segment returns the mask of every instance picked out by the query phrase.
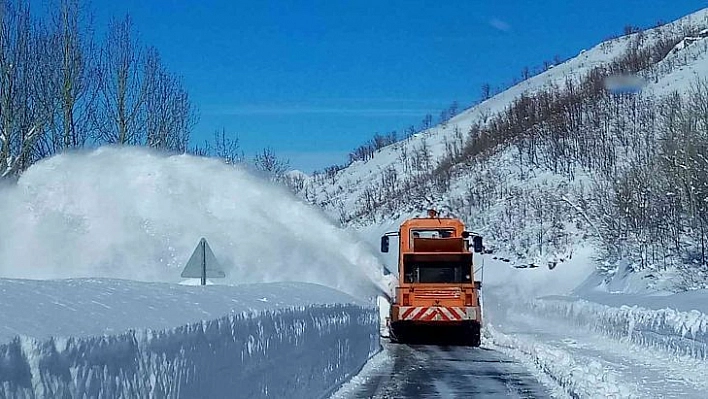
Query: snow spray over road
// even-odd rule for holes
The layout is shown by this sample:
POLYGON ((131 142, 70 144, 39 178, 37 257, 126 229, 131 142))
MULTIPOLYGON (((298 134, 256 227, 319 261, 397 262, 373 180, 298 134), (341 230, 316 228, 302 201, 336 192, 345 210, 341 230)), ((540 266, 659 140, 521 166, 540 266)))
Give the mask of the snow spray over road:
POLYGON ((44 279, 78 277, 109 277, 151 281, 176 282, 183 267, 201 236, 207 238, 227 273, 226 284, 257 282, 300 281, 322 284, 361 297, 388 290, 386 280, 381 274, 381 262, 365 243, 331 223, 320 211, 297 200, 285 189, 264 181, 241 168, 226 165, 216 160, 183 155, 164 156, 143 149, 104 147, 91 152, 60 155, 40 162, 24 173, 15 186, 5 187, 0 192, 0 277, 44 279))

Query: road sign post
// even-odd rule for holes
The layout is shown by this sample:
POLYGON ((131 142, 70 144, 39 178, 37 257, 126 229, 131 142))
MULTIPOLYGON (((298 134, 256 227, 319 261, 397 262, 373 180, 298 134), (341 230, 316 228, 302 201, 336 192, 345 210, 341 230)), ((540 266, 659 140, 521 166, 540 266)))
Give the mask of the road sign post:
POLYGON ((205 286, 207 277, 212 278, 224 278, 225 274, 205 238, 201 238, 201 239, 190 258, 181 274, 181 277, 186 278, 201 278, 200 284, 205 286))

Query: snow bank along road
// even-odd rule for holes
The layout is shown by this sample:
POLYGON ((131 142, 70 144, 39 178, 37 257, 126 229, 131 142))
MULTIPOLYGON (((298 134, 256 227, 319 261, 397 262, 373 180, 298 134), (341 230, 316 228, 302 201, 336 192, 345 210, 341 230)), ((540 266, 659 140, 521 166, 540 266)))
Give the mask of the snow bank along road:
MULTIPOLYGON (((515 358, 551 378, 567 396, 583 398, 705 398, 708 391, 706 347, 707 316, 696 310, 686 312, 669 308, 653 309, 636 305, 628 306, 628 298, 621 300, 626 304, 616 307, 571 297, 545 297, 507 307, 498 299, 487 298, 488 310, 487 329, 489 346, 515 358)), ((665 297, 670 304, 674 298, 665 297)))
POLYGON ((335 290, 314 284, 296 283, 251 284, 240 286, 194 286, 101 279, 83 279, 44 281, 0 279, 0 398, 148 398, 223 398, 238 397, 315 398, 325 396, 359 370, 369 358, 379 350, 378 314, 375 307, 335 290))
POLYGON ((333 399, 350 398, 496 398, 502 397, 521 398, 542 398, 549 397, 549 393, 524 366, 499 352, 486 348, 479 348, 385 344, 385 350, 373 359, 360 374, 333 395, 333 399))
POLYGON ((428 346, 384 345, 384 351, 372 359, 362 372, 334 394, 333 398, 431 398, 504 397, 639 398, 705 398, 708 391, 708 324, 706 292, 695 292, 661 296, 587 293, 587 298, 554 295, 529 299, 523 295, 517 295, 515 300, 499 291, 489 290, 486 299, 487 324, 482 348, 451 348, 428 346))
POLYGON ((334 398, 383 397, 539 397, 546 395, 562 398, 707 398, 708 387, 708 291, 700 290, 675 294, 664 293, 642 294, 610 293, 593 283, 587 288, 571 289, 583 278, 570 278, 583 271, 576 266, 584 267, 590 275, 594 264, 580 256, 573 265, 562 264, 553 270, 543 268, 519 271, 499 261, 487 260, 489 278, 485 290, 485 333, 482 350, 459 348, 388 346, 365 367, 363 372, 335 394, 334 398))

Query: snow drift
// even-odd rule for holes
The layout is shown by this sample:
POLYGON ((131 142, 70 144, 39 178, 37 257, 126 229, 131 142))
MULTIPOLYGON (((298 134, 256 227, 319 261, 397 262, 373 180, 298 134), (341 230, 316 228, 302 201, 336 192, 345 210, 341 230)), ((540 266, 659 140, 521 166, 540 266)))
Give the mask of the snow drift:
POLYGON ((251 282, 300 281, 322 284, 362 297, 371 295, 386 288, 379 259, 358 239, 332 224, 322 213, 297 200, 285 190, 251 175, 245 170, 226 165, 216 160, 183 155, 163 156, 142 149, 105 147, 91 152, 59 155, 38 163, 25 172, 15 185, 0 190, 0 238, 0 277, 41 279, 83 277, 105 277, 152 281, 177 282, 182 268, 201 237, 206 237, 227 273, 225 284, 251 282))
POLYGON ((670 295, 663 293, 630 295, 623 293, 611 294, 598 288, 592 275, 593 261, 589 251, 578 251, 572 260, 558 264, 552 271, 545 267, 534 269, 517 269, 499 260, 488 260, 486 267, 487 282, 483 291, 486 317, 485 346, 499 350, 527 365, 542 380, 551 378, 550 389, 572 397, 704 397, 708 384, 704 379, 708 368, 708 319, 705 313, 705 292, 696 291, 670 295), (586 283, 574 288, 583 275, 590 276, 586 283))
POLYGON ((583 356, 548 345, 540 341, 523 339, 512 334, 504 334, 491 327, 487 330, 491 337, 491 341, 486 344, 525 363, 530 367, 536 367, 542 374, 537 378, 547 384, 546 378, 550 378, 558 387, 552 391, 555 397, 568 396, 574 398, 639 398, 635 387, 625 383, 618 374, 591 357, 583 356))
POLYGON ((531 302, 529 305, 534 312, 546 318, 557 318, 570 321, 579 326, 592 329, 596 331, 618 339, 626 339, 637 344, 657 348, 679 355, 685 355, 704 360, 708 359, 708 315, 695 310, 684 312, 667 307, 663 309, 649 309, 636 305, 622 305, 618 307, 609 306, 571 297, 547 297, 531 302))
POLYGON ((326 395, 359 370, 368 359, 379 350, 378 317, 376 309, 345 294, 322 286, 299 283, 277 283, 227 287, 196 287, 114 280, 79 279, 59 281, 0 280, 6 300, 0 310, 3 327, 0 343, 0 397, 24 398, 47 397, 158 397, 162 398, 233 397, 271 397, 312 398, 326 395), (36 308, 35 324, 28 323, 28 309, 36 308))

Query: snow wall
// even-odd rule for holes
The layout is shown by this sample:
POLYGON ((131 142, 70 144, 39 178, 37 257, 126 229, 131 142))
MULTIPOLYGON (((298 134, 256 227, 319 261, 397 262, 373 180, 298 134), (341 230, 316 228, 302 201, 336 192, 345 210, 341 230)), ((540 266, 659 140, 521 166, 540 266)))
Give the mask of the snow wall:
POLYGON ((662 309, 649 309, 636 305, 632 306, 624 305, 617 307, 604 305, 570 297, 548 297, 538 299, 528 304, 531 311, 545 318, 567 320, 581 327, 591 329, 617 339, 627 339, 638 345, 658 348, 680 356, 689 356, 704 360, 708 359, 708 315, 697 310, 681 311, 667 307, 662 309))
POLYGON ((162 331, 133 330, 117 335, 96 337, 38 340, 20 336, 0 347, 0 398, 37 398, 62 397, 85 398, 146 397, 159 398, 238 397, 311 398, 324 397, 358 371, 370 357, 380 350, 377 309, 350 304, 316 305, 233 315, 162 331))

